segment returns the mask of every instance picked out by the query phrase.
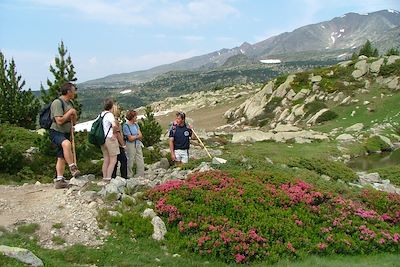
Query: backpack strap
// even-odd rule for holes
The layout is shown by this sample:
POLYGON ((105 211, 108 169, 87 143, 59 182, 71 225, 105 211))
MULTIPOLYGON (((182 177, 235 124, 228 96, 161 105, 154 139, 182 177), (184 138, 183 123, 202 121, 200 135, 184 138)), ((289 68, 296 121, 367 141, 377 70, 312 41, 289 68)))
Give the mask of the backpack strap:
MULTIPOLYGON (((102 117, 100 112, 100 116, 101 120, 104 120, 105 115, 108 113, 111 113, 108 111, 106 111, 102 117)), ((109 132, 110 132, 110 131, 112 127, 112 125, 111 125, 108 130, 105 136, 104 140, 106 140, 107 137, 109 132)))

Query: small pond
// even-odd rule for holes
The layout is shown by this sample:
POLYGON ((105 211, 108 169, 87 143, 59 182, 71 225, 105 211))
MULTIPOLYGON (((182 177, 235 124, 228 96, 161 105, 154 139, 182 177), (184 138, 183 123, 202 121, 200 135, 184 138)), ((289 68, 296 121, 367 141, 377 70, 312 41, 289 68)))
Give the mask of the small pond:
POLYGON ((349 167, 356 171, 368 171, 372 169, 391 166, 395 166, 400 164, 400 149, 398 149, 392 152, 385 152, 377 154, 372 154, 365 156, 361 156, 350 160, 347 164, 349 167))

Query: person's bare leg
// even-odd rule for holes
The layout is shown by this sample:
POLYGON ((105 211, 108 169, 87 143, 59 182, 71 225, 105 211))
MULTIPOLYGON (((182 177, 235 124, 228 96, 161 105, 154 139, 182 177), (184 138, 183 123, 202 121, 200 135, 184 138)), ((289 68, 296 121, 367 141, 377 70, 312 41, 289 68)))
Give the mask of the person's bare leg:
POLYGON ((102 167, 103 178, 108 178, 107 175, 107 171, 109 164, 110 160, 109 156, 104 156, 104 159, 102 167))
POLYGON ((65 168, 65 160, 62 158, 57 158, 56 167, 56 172, 58 177, 63 177, 65 168))
POLYGON ((104 178, 111 178, 113 170, 114 170, 115 165, 117 161, 117 157, 116 155, 114 156, 110 156, 109 158, 109 162, 107 168, 107 173, 106 171, 107 176, 104 178))
POLYGON ((63 153, 65 161, 69 164, 68 165, 72 164, 73 162, 72 148, 71 143, 69 140, 64 140, 62 143, 63 153))

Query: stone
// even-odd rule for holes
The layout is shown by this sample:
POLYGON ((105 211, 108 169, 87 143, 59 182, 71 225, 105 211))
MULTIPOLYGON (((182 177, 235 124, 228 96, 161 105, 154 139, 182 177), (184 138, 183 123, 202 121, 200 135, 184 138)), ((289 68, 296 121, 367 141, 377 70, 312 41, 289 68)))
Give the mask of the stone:
POLYGON ((370 71, 373 73, 379 73, 381 67, 384 62, 384 58, 381 58, 371 63, 370 67, 370 71))
POLYGON ((153 218, 152 218, 151 222, 153 226, 153 231, 152 238, 158 241, 163 240, 165 235, 167 232, 167 230, 165 224, 160 217, 156 216, 153 218))
POLYGON ((337 138, 336 136, 336 140, 340 141, 341 142, 345 142, 354 141, 355 139, 355 137, 349 134, 343 134, 339 135, 337 138))
POLYGON ((212 164, 218 165, 220 164, 224 164, 228 161, 222 158, 214 157, 212 160, 212 164))
POLYGON ((30 251, 26 249, 22 248, 5 246, 6 245, 0 245, 0 253, 1 253, 6 256, 13 258, 23 263, 27 264, 31 266, 44 266, 44 265, 41 259, 40 259, 30 251))
POLYGON ((153 211, 155 210, 148 208, 146 208, 142 214, 142 217, 145 218, 150 218, 152 219, 158 215, 153 211))
POLYGON ((363 123, 357 123, 345 129, 345 132, 358 132, 362 130, 364 126, 363 123))

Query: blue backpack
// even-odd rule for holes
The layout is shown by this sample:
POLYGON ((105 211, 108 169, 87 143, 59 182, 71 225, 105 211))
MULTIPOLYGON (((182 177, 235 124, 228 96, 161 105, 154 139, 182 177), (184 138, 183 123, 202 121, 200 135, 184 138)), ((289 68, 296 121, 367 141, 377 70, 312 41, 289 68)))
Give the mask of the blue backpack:
MULTIPOLYGON (((44 106, 40 112, 39 117, 39 123, 40 127, 46 129, 50 129, 51 125, 54 120, 55 119, 51 117, 51 104, 54 102, 52 101, 44 106)), ((63 102, 60 98, 56 98, 54 101, 58 99, 61 102, 63 111, 65 114, 64 100, 63 102)))

